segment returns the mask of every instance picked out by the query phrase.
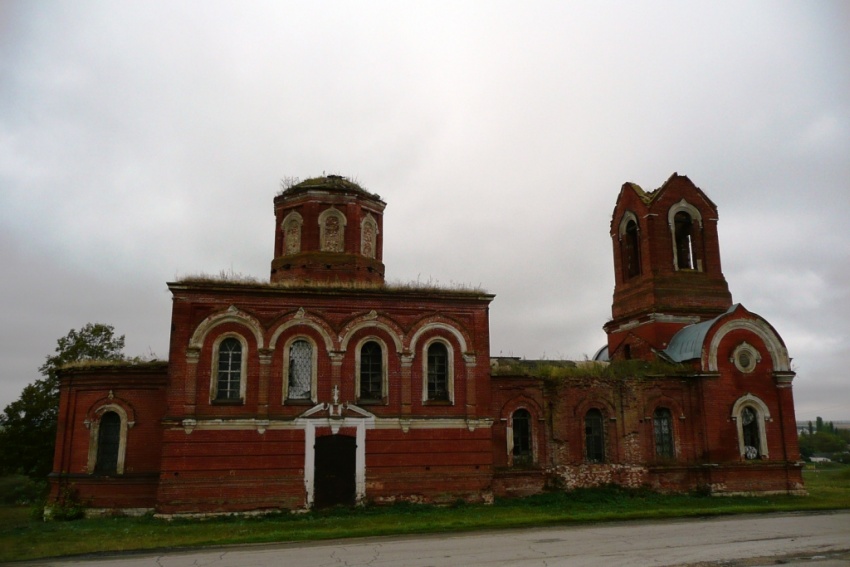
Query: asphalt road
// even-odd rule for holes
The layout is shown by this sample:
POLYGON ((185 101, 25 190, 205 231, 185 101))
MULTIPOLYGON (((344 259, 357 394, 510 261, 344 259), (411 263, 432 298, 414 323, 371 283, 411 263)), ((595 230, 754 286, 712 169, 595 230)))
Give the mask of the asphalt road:
POLYGON ((197 550, 93 557, 27 562, 27 566, 120 567, 340 567, 344 566, 471 567, 638 566, 710 566, 810 565, 814 567, 850 566, 850 511, 837 512, 752 515, 719 518, 640 522, 631 522, 440 535, 370 538, 313 543, 297 543, 201 549, 197 550))

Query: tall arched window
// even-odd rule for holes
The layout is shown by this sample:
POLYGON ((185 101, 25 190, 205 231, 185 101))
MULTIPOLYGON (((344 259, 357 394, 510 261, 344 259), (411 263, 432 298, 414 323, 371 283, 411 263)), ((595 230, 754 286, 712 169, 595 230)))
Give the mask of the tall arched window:
POLYGON ((590 462, 605 462, 605 445, 603 423, 603 416, 601 411, 597 409, 591 409, 586 413, 584 422, 585 428, 585 452, 586 460, 590 462))
POLYGON ((377 223, 371 215, 367 214, 361 223, 361 254, 368 258, 375 258, 376 256, 378 230, 377 223))
POLYGON ((622 236, 622 248, 623 270, 624 278, 627 279, 640 275, 641 271, 640 258, 640 249, 638 229, 637 223, 633 220, 629 220, 622 236))
POLYGON ((291 344, 289 354, 288 379, 288 398, 296 400, 303 399, 311 399, 312 393, 313 367, 313 351, 311 343, 303 339, 298 339, 291 344))
POLYGON ((657 408, 653 415, 653 423, 655 450, 656 457, 664 459, 670 459, 674 457, 674 449, 672 423, 672 416, 670 410, 666 408, 657 408))
POLYGON ((516 466, 529 465, 533 463, 532 432, 531 415, 526 409, 517 409, 512 416, 512 437, 513 441, 512 452, 512 464, 516 466))
POLYGON ((106 411, 102 416, 99 423, 97 452, 94 474, 111 475, 117 474, 120 442, 121 426, 121 418, 116 412, 110 411, 106 411))
POLYGON ((677 256, 677 267, 680 269, 695 269, 693 249, 693 222, 691 217, 687 212, 679 211, 674 215, 674 224, 675 244, 677 256))
POLYGON ((449 389, 449 360, 448 351, 446 345, 440 342, 434 342, 427 348, 427 400, 450 400, 449 389))
POLYGON ((217 379, 215 400, 241 400, 242 360, 242 343, 233 336, 225 339, 218 346, 217 379))
POLYGON ((375 401, 383 399, 383 354, 381 346, 377 341, 368 341, 361 346, 360 355, 360 362, 359 395, 360 399, 375 401))
POLYGON ((289 255, 301 252, 301 232, 303 221, 301 215, 294 211, 287 215, 282 224, 284 237, 284 254, 289 255))
POLYGON ((744 448, 744 455, 746 459, 757 459, 761 454, 761 448, 759 424, 759 418, 757 410, 749 406, 745 406, 741 411, 740 417, 744 448))
POLYGON ((324 211, 319 215, 320 239, 320 250, 326 252, 345 252, 345 234, 346 218, 340 211, 332 207, 324 211))

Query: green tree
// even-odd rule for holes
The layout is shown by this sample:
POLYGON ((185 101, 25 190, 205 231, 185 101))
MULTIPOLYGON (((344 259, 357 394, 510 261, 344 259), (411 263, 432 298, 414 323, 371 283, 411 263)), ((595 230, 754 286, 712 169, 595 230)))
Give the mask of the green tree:
POLYGON ((0 471, 7 473, 19 473, 34 477, 43 477, 51 471, 56 433, 59 395, 58 371, 67 364, 89 360, 123 360, 124 335, 115 337, 113 326, 90 322, 78 331, 72 329, 66 336, 58 339, 55 354, 48 356, 39 371, 44 377, 25 387, 19 399, 8 405, 0 416, 0 471))

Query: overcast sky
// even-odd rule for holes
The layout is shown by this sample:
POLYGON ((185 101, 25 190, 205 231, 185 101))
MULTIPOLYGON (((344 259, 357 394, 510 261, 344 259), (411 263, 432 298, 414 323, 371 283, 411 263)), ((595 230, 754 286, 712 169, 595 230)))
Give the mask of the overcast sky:
POLYGON ((627 180, 655 190, 674 172, 687 175, 719 206, 722 265, 735 301, 768 319, 784 338, 798 374, 793 385, 798 419, 850 419, 850 4, 844 1, 580 2, 406 2, 20 1, 0 0, 0 334, 0 408, 17 398, 61 336, 90 322, 109 323, 127 338, 126 354, 167 357, 171 298, 164 283, 184 275, 229 271, 267 278, 273 251, 273 200, 282 178, 337 174, 348 176, 385 199, 384 256, 388 280, 480 285, 497 296, 491 307, 491 354, 538 358, 583 358, 604 344, 614 282, 609 222, 620 187, 627 180))

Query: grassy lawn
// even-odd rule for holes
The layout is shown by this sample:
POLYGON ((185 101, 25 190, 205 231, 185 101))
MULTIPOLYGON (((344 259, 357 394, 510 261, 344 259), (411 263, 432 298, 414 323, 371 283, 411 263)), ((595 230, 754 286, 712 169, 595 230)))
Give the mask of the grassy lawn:
POLYGON ((850 466, 805 471, 806 485, 810 495, 806 497, 712 497, 685 495, 661 495, 650 492, 608 488, 549 494, 523 499, 499 501, 492 506, 468 505, 437 507, 422 505, 400 505, 389 507, 367 507, 354 510, 342 509, 302 514, 277 514, 255 518, 234 517, 203 520, 158 520, 151 518, 109 518, 47 523, 32 519, 30 507, 0 506, 0 562, 96 552, 246 543, 293 541, 381 535, 461 531, 631 519, 644 519, 805 510, 850 509, 850 466))

